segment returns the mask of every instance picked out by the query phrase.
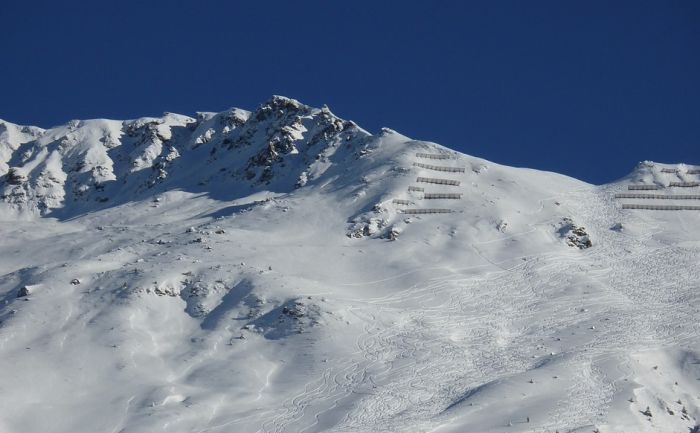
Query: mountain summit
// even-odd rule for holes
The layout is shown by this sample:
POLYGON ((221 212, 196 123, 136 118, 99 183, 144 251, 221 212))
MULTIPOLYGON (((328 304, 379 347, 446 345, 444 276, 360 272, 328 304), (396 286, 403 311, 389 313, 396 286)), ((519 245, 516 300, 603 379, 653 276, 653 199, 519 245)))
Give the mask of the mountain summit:
POLYGON ((58 432, 477 432, 692 431, 700 422, 700 205, 700 167, 641 162, 631 174, 612 184, 594 186, 560 174, 504 166, 385 129, 374 135, 324 109, 276 95, 253 111, 237 109, 186 116, 167 113, 160 117, 121 121, 99 119, 75 121, 48 130, 0 122, 0 432, 58 432))
POLYGON ((288 98, 274 96, 254 112, 232 109, 219 113, 198 113, 196 118, 168 113, 160 117, 124 121, 104 120, 72 121, 65 125, 47 130, 0 122, 0 175, 5 175, 2 199, 17 208, 38 211, 45 215, 58 208, 69 214, 98 207, 95 203, 106 203, 101 207, 171 189, 202 190, 219 187, 226 188, 247 186, 246 192, 265 188, 287 192, 302 184, 325 163, 337 148, 359 148, 370 135, 351 122, 340 120, 326 108, 315 109, 288 98))

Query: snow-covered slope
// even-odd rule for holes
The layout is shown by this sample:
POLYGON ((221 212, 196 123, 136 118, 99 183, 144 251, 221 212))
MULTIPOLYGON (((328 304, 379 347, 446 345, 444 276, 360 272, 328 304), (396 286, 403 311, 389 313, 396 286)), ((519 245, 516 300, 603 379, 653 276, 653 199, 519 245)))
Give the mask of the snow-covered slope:
POLYGON ((503 166, 385 129, 375 136, 324 108, 318 109, 276 96, 252 112, 237 109, 188 117, 173 114, 129 121, 87 120, 46 130, 0 122, 0 297, 0 432, 414 432, 594 431, 678 432, 691 430, 700 421, 700 210, 622 209, 632 204, 693 207, 699 200, 668 195, 700 195, 698 166, 643 163, 621 181, 597 187, 557 174, 503 166), (668 196, 651 198, 633 195, 650 193, 668 196))

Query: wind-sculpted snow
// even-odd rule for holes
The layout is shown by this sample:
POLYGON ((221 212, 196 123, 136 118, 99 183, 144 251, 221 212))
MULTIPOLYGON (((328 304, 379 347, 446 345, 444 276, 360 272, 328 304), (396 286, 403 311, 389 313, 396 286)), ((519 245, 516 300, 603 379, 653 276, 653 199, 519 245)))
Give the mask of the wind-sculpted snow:
POLYGON ((700 421, 700 211, 623 209, 640 202, 632 191, 665 195, 663 199, 644 198, 644 202, 676 205, 674 194, 696 195, 698 179, 697 166, 644 163, 618 182, 596 187, 558 174, 502 166, 385 129, 374 135, 324 109, 317 109, 276 96, 252 112, 236 109, 190 117, 172 114, 129 121, 88 120, 46 130, 3 123, 0 129, 0 237, 0 431, 9 433, 142 432, 263 432, 690 432, 700 421))

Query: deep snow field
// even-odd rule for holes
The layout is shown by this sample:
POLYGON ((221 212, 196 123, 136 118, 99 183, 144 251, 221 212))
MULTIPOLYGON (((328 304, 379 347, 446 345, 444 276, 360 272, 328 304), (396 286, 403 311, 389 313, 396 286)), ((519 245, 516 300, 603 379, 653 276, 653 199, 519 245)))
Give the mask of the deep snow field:
POLYGON ((623 204, 698 206, 700 199, 615 198, 616 194, 700 195, 698 166, 644 162, 619 181, 598 187, 558 174, 505 166, 455 152, 434 143, 415 141, 387 128, 375 136, 329 112, 276 96, 252 113, 236 109, 190 117, 171 114, 131 121, 81 120, 48 130, 0 123, 0 433, 282 432, 689 432, 700 423, 700 210, 623 209, 623 204), (459 185, 431 183, 433 179, 451 180, 459 185), (447 213, 415 213, 432 209, 451 210, 447 213))

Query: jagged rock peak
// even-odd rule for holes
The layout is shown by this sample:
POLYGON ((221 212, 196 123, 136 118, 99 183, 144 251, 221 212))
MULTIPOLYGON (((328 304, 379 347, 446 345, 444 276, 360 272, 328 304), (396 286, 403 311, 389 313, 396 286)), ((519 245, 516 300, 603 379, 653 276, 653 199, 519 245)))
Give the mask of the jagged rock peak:
POLYGON ((199 112, 193 117, 166 112, 160 117, 145 117, 125 121, 101 119, 72 120, 64 125, 44 130, 0 121, 0 200, 18 209, 48 213, 57 208, 88 211, 98 203, 108 206, 127 197, 137 197, 141 194, 153 194, 156 190, 177 188, 194 189, 193 184, 205 190, 213 183, 244 185, 254 188, 266 187, 283 191, 302 186, 325 172, 327 163, 340 143, 360 144, 370 135, 352 122, 337 118, 327 107, 313 108, 293 99, 275 95, 251 112, 233 107, 218 113, 199 112))

